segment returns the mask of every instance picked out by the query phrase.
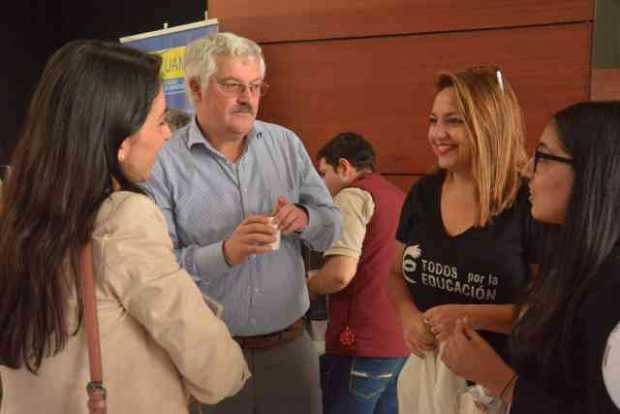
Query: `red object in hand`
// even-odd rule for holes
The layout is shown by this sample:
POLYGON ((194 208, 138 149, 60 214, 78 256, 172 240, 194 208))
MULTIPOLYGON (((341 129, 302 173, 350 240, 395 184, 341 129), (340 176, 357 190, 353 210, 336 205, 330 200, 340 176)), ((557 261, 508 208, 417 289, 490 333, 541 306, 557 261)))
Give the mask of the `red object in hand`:
POLYGON ((338 339, 339 337, 339 340, 340 344, 347 348, 352 348, 355 343, 356 338, 354 334, 348 325, 340 332, 338 339))

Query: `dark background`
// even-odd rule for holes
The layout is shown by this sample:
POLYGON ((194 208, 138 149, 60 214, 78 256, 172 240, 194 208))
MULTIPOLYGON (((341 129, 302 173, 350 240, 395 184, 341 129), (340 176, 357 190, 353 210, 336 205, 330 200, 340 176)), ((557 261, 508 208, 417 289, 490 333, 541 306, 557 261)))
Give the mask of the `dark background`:
POLYGON ((20 0, 12 3, 13 12, 4 14, 0 23, 0 48, 3 58, 0 67, 0 91, 4 92, 4 103, 0 112, 0 123, 3 127, 0 142, 0 164, 6 164, 18 138, 28 103, 37 81, 47 60, 56 49, 69 40, 81 38, 93 38, 115 40, 123 36, 161 29, 165 21, 172 26, 203 20, 206 0, 179 1, 157 0, 143 1, 109 0, 104 2, 91 0, 20 0))

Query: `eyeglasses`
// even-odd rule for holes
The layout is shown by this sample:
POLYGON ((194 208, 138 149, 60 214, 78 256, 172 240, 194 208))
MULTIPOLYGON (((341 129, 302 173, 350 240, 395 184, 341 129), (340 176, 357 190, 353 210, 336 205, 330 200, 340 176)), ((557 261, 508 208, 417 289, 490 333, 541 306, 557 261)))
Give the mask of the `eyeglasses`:
POLYGON ((250 95, 255 96, 265 96, 269 87, 267 83, 263 81, 258 81, 253 83, 247 84, 243 83, 233 80, 221 80, 213 76, 217 84, 222 92, 226 95, 232 97, 242 95, 249 91, 250 95))
POLYGON ((541 151, 537 147, 535 151, 533 156, 534 166, 533 170, 535 174, 536 173, 539 162, 541 159, 554 161, 572 165, 573 161, 572 159, 564 157, 552 155, 541 151))

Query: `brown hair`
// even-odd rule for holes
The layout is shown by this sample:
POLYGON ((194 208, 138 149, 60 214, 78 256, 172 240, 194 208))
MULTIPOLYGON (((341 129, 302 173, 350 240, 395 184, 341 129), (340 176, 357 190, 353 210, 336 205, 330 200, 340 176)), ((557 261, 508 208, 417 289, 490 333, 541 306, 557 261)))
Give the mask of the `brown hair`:
POLYGON ((524 144, 524 125, 522 112, 516 96, 510 84, 503 76, 499 68, 492 66, 475 66, 456 73, 448 72, 440 73, 436 83, 437 93, 447 88, 454 87, 457 109, 463 117, 471 149, 471 173, 475 183, 480 211, 479 210, 478 226, 484 226, 495 216, 512 205, 521 185, 521 172, 527 160, 524 144))

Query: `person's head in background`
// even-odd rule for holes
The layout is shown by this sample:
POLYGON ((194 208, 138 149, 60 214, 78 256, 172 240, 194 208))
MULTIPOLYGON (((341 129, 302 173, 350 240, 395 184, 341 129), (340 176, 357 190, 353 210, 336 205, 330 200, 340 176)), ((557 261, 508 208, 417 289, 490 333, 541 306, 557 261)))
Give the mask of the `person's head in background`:
POLYGON ((376 171, 376 154, 371 144, 365 138, 358 134, 351 132, 345 132, 337 135, 326 143, 317 153, 318 170, 333 197, 341 190, 347 187, 362 175, 376 171))
POLYGON ((90 239, 99 207, 110 194, 116 190, 141 191, 135 183, 147 180, 158 151, 170 134, 164 119, 165 104, 159 74, 161 59, 116 43, 86 40, 70 42, 54 53, 47 63, 35 91, 28 110, 23 131, 11 161, 11 175, 3 187, 0 229, 0 289, 3 299, 0 303, 0 316, 13 312, 20 328, 3 333, 0 343, 0 353, 14 357, 1 363, 13 367, 25 361, 31 370, 36 370, 44 356, 62 350, 70 333, 66 327, 65 306, 70 286, 78 283, 78 257, 82 247, 90 239), (74 279, 67 279, 67 258, 73 266, 74 279), (29 344, 28 348, 14 349, 12 344, 29 344))
POLYGON ((186 112, 180 109, 176 108, 167 108, 165 112, 165 120, 167 124, 171 131, 175 131, 185 126, 191 122, 191 116, 186 112))
POLYGON ((524 144, 524 126, 522 112, 515 94, 509 82, 499 68, 492 66, 476 66, 454 73, 448 72, 440 73, 436 82, 436 93, 431 111, 428 138, 437 160, 439 168, 444 169, 450 174, 456 174, 472 180, 475 186, 480 210, 478 225, 483 226, 493 217, 512 204, 521 185, 521 172, 527 160, 524 144))
POLYGON ((255 42, 231 33, 217 33, 198 39, 187 46, 184 62, 185 80, 187 92, 196 112, 198 124, 206 138, 220 142, 235 142, 244 138, 252 129, 259 107, 260 98, 266 91, 267 86, 264 80, 266 69, 265 61, 261 49, 255 42))
MULTIPOLYGON (((517 337, 530 351, 540 344, 540 340, 558 340, 561 345, 558 349, 568 349, 575 323, 575 312, 601 266, 620 242, 620 101, 612 102, 583 102, 568 107, 555 114, 543 133, 535 152, 526 169, 531 192, 532 214, 535 219, 551 224, 547 240, 549 248, 545 249, 541 266, 541 277, 528 301, 526 313, 517 325, 517 337)), ((547 352, 537 353, 543 363, 552 358, 547 352)), ((564 372, 570 372, 570 361, 565 360, 564 372)), ((551 350, 556 347, 543 347, 551 350)))

